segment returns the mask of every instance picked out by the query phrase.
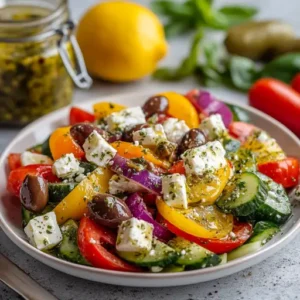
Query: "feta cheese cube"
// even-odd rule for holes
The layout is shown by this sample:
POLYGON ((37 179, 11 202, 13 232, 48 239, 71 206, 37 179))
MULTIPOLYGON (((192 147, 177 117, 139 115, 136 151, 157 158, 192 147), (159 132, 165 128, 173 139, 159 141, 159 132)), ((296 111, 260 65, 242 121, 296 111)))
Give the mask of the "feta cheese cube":
POLYGON ((208 138, 210 140, 214 140, 222 137, 226 134, 226 130, 227 131, 220 114, 213 114, 206 118, 202 121, 199 128, 203 131, 208 138))
POLYGON ((57 175, 60 178, 66 179, 67 178, 71 178, 73 177, 79 172, 80 168, 79 162, 75 157, 73 153, 69 153, 62 156, 62 157, 55 161, 52 167, 53 173, 57 175))
POLYGON ((126 252, 145 252, 150 251, 152 247, 153 233, 153 225, 149 223, 139 219, 135 218, 130 219, 122 222, 119 228, 117 238, 116 247, 117 251, 126 252))
POLYGON ((219 141, 212 141, 214 142, 209 142, 204 145, 188 150, 183 153, 181 157, 183 158, 185 169, 188 174, 192 174, 201 176, 208 172, 212 173, 221 168, 226 167, 227 163, 225 156, 226 153, 222 145, 219 141))
POLYGON ((163 176, 162 181, 162 188, 163 198, 166 203, 170 206, 178 208, 182 208, 187 209, 188 205, 187 195, 186 188, 186 179, 184 175, 176 174, 173 174, 169 175, 163 176))
POLYGON ((167 139, 164 130, 163 126, 160 124, 158 124, 148 128, 143 128, 140 130, 134 132, 133 135, 133 141, 138 143, 146 147, 153 147, 157 145, 160 141, 165 140, 167 139))
POLYGON ((54 212, 50 212, 44 215, 36 217, 30 220, 26 227, 25 226, 24 231, 28 238, 30 243, 35 247, 40 250, 45 250, 50 249, 56 246, 62 239, 62 235, 59 227, 56 220, 56 216, 54 212))
POLYGON ((187 133, 190 129, 186 124, 184 120, 179 120, 175 118, 169 118, 163 123, 163 127, 168 140, 174 143, 179 143, 186 132, 187 133))
POLYGON ((25 166, 33 164, 53 164, 53 160, 50 158, 48 156, 36 153, 33 153, 29 151, 26 151, 21 154, 21 162, 22 166, 25 166))
POLYGON ((144 114, 141 108, 142 107, 135 107, 131 108, 128 108, 123 110, 119 112, 115 112, 110 115, 106 118, 108 129, 111 132, 122 131, 126 128, 130 128, 136 125, 146 123, 145 115, 144 114))
POLYGON ((141 191, 142 189, 139 185, 133 182, 122 176, 118 175, 113 175, 109 181, 109 194, 115 195, 118 194, 126 192, 132 193, 141 191))
POLYGON ((114 156, 116 155, 117 151, 108 143, 106 141, 98 132, 94 130, 88 137, 85 141, 83 145, 83 149, 85 150, 86 158, 89 162, 95 163, 97 165, 101 167, 105 167, 114 156))

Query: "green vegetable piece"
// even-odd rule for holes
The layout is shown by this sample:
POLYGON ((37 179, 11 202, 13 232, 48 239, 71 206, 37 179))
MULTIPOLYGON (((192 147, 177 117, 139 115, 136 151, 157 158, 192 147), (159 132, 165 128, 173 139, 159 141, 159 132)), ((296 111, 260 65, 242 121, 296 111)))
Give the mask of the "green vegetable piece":
POLYGON ((70 219, 65 223, 61 226, 61 230, 63 238, 61 242, 58 247, 58 251, 57 256, 64 259, 75 263, 82 264, 88 264, 87 262, 82 256, 79 250, 77 243, 77 235, 78 227, 77 223, 73 220, 70 219))
POLYGON ((247 244, 245 244, 230 252, 227 256, 228 262, 247 255, 254 253, 260 250, 262 246, 260 240, 259 242, 255 242, 247 244))
POLYGON ((179 256, 175 264, 184 265, 187 270, 196 269, 209 267, 217 265, 221 262, 221 258, 217 255, 210 251, 200 246, 195 243, 191 242, 180 237, 176 237, 169 242, 169 245, 176 250, 179 256))
POLYGON ((248 123, 250 120, 247 112, 243 109, 237 106, 229 104, 226 105, 230 108, 230 109, 233 114, 233 120, 235 121, 239 121, 248 123))
POLYGON ((185 266, 181 265, 170 265, 166 267, 163 270, 164 273, 172 273, 183 272, 185 270, 185 266))
POLYGON ((77 185, 77 183, 48 183, 49 203, 53 203, 56 204, 58 203, 66 197, 77 185))
POLYGON ((50 204, 46 206, 44 210, 40 213, 39 214, 31 212, 30 211, 26 209, 22 206, 21 210, 22 216, 22 226, 25 227, 26 227, 30 220, 36 217, 47 213, 53 210, 54 206, 50 204))
POLYGON ((235 152, 239 149, 241 145, 240 141, 237 140, 229 137, 227 137, 223 139, 223 144, 224 148, 228 154, 228 152, 235 152))
POLYGON ((143 253, 126 252, 122 252, 118 251, 118 255, 125 260, 140 266, 146 267, 150 267, 154 266, 163 267, 174 263, 177 259, 177 255, 176 251, 167 245, 163 243, 158 240, 154 239, 152 244, 152 248, 149 252, 143 253))
POLYGON ((50 150, 50 146, 49 143, 50 135, 42 144, 41 149, 41 153, 48 156, 53 159, 52 154, 50 150))
POLYGON ((279 229, 278 225, 275 224, 271 222, 265 221, 260 221, 255 224, 251 238, 247 241, 247 243, 251 243, 260 241, 262 245, 266 244, 268 241, 272 239, 275 234, 279 232, 280 229, 279 229))
POLYGON ((98 166, 96 164, 88 162, 85 162, 81 161, 80 163, 80 167, 84 169, 84 170, 83 174, 86 175, 89 173, 93 172, 98 166))
POLYGON ((203 32, 204 31, 200 30, 195 34, 194 38, 190 51, 189 55, 182 61, 179 67, 175 69, 167 68, 161 68, 156 70, 153 75, 154 78, 157 79, 169 81, 170 80, 179 80, 190 75, 195 71, 198 61, 199 44, 202 39, 203 35, 203 32))
POLYGON ((238 56, 232 56, 229 60, 229 71, 231 76, 232 84, 237 88, 243 90, 248 90, 252 85, 258 77, 259 72, 255 64, 255 62, 247 58, 238 56))
POLYGON ((287 83, 290 84, 290 83, 295 75, 299 72, 300 72, 300 53, 287 53, 275 59, 267 64, 263 69, 261 73, 261 77, 270 77, 278 79, 287 83))

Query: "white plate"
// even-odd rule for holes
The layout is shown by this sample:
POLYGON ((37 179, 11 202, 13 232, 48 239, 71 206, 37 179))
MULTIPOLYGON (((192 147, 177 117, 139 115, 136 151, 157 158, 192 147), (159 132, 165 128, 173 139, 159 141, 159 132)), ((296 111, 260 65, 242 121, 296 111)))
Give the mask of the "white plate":
MULTIPOLYGON (((273 240, 256 253, 242 257, 227 264, 206 269, 176 273, 163 273, 159 274, 143 273, 131 273, 105 270, 74 264, 55 258, 36 249, 27 242, 21 226, 21 222, 20 205, 19 201, 13 201, 6 191, 6 186, 8 170, 6 159, 9 153, 14 152, 20 152, 33 145, 42 142, 57 127, 68 124, 68 118, 69 108, 64 108, 48 115, 40 119, 23 129, 20 133, 7 147, 0 159, 0 225, 8 237, 19 247, 27 253, 45 264, 63 272, 86 279, 106 283, 127 286, 152 287, 160 287, 184 285, 207 281, 229 275, 249 267, 262 261, 279 250, 295 237, 300 227, 300 207, 293 208, 293 215, 284 226, 281 233, 276 236, 273 240)), ((264 129, 272 135, 289 155, 296 156, 300 154, 300 143, 296 136, 277 121, 262 113, 250 107, 244 106, 234 102, 228 102, 244 108, 248 112, 251 122, 255 125, 264 129)), ((146 99, 150 96, 148 92, 141 94, 124 94, 107 97, 102 101, 109 101, 118 103, 129 106, 135 106, 143 104, 146 99)), ((90 111, 93 103, 101 101, 101 99, 97 99, 93 101, 88 101, 78 106, 90 111)))

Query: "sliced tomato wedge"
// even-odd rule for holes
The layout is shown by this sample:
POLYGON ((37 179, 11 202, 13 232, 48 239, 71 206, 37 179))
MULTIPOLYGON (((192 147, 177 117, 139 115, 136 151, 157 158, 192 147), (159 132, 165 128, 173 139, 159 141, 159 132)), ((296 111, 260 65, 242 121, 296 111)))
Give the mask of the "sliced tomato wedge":
POLYGON ((97 224, 91 220, 87 217, 83 217, 80 222, 80 225, 78 231, 78 246, 80 251, 84 258, 88 261, 95 267, 113 270, 129 272, 137 272, 141 271, 141 269, 126 262, 121 259, 112 253, 115 247, 116 239, 116 235, 111 231, 97 224))
POLYGON ((60 181, 58 177, 53 174, 52 169, 52 165, 38 164, 34 165, 30 165, 22 167, 20 167, 16 169, 11 171, 8 177, 7 188, 8 191, 16 196, 19 196, 21 186, 27 174, 33 175, 40 176, 47 180, 49 182, 58 182, 60 181))
POLYGON ((271 178, 276 182, 282 185, 286 188, 289 188, 294 186, 297 185, 299 176, 299 163, 298 159, 290 157, 287 158, 279 161, 278 161, 263 163, 258 165, 258 170, 262 173, 271 178))
POLYGON ((178 173, 184 175, 186 174, 184 166, 184 164, 183 160, 180 160, 178 161, 171 166, 169 170, 168 171, 168 172, 173 174, 178 173))
POLYGON ((232 122, 229 126, 228 131, 229 129, 229 134, 233 137, 237 139, 241 142, 243 143, 252 132, 254 129, 258 129, 254 125, 243 122, 232 122))
POLYGON ((252 233, 252 225, 246 222, 244 223, 239 222, 235 222, 232 230, 233 234, 228 236, 223 239, 207 239, 194 236, 187 233, 181 230, 163 218, 162 216, 158 215, 157 220, 165 226, 172 232, 176 235, 186 239, 199 245, 217 254, 221 254, 229 252, 240 246, 246 242, 250 237, 252 233))
POLYGON ((77 107, 72 107, 70 111, 69 119, 70 125, 73 125, 78 123, 87 122, 94 122, 95 120, 95 115, 88 112, 77 107))
POLYGON ((10 154, 9 154, 8 158, 8 162, 9 168, 11 171, 16 169, 20 167, 21 167, 21 154, 19 153, 12 153, 10 154))

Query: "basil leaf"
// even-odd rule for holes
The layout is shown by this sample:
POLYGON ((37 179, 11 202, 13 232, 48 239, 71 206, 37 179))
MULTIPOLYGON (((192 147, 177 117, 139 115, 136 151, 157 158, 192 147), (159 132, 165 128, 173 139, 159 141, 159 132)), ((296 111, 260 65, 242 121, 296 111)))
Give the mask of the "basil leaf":
POLYGON ((248 20, 252 18, 258 13, 258 9, 254 7, 247 6, 227 5, 229 6, 225 6, 220 9, 219 8, 219 12, 223 14, 223 16, 227 18, 228 25, 230 26, 235 25, 248 20))
POLYGON ((205 0, 193 0, 194 3, 197 10, 197 11, 203 20, 206 26, 216 29, 225 29, 228 27, 228 23, 226 17, 223 16, 223 14, 213 8, 211 4, 211 1, 205 0))
POLYGON ((300 72, 300 53, 289 53, 281 56, 266 64, 261 73, 261 77, 272 77, 283 81, 289 84, 296 73, 300 72))
POLYGON ((182 22, 174 21, 176 22, 171 22, 167 23, 164 27, 166 37, 169 38, 180 35, 184 33, 186 33, 192 30, 193 29, 193 25, 188 23, 189 22, 182 22))
POLYGON ((178 68, 160 68, 155 71, 153 75, 154 78, 162 80, 179 80, 188 76, 192 75, 196 68, 197 67, 199 50, 200 42, 202 40, 203 36, 203 32, 200 28, 196 34, 195 34, 190 50, 189 54, 181 63, 178 68))
POLYGON ((248 90, 257 78, 258 74, 258 71, 255 62, 247 58, 238 56, 233 56, 229 59, 229 63, 228 67, 233 85, 237 88, 243 90, 248 90))
POLYGON ((178 17, 182 17, 186 18, 187 17, 191 17, 194 13, 192 9, 188 3, 177 3, 173 1, 158 0, 151 2, 151 7, 154 12, 158 14, 164 15, 170 18, 178 17))

